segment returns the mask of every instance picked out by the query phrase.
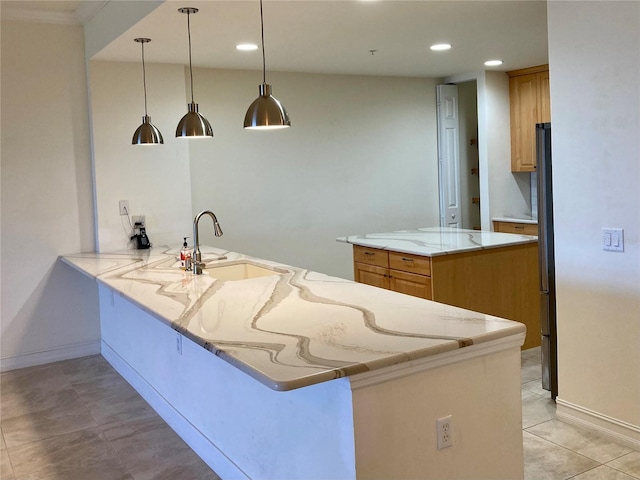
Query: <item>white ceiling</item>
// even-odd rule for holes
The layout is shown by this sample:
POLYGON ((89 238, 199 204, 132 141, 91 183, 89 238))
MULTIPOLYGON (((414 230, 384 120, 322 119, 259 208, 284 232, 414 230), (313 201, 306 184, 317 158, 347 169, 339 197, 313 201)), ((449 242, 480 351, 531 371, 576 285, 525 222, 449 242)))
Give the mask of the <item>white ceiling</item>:
MULTIPOLYGON (((432 77, 443 77, 485 69, 483 61, 496 58, 504 60, 504 65, 493 69, 505 71, 548 62, 546 16, 546 1, 454 0, 441 1, 421 0, 264 0, 265 41, 267 69, 275 71, 432 77), (452 44, 453 48, 446 52, 431 52, 428 46, 439 41, 452 44)), ((260 9, 258 0, 168 0, 97 54, 93 59, 140 62, 140 46, 132 40, 137 37, 149 37, 153 41, 145 46, 145 58, 149 62, 188 64, 187 17, 176 10, 189 5, 200 11, 191 17, 193 65, 216 68, 261 69, 261 51, 240 52, 235 49, 236 44, 242 42, 260 43, 260 9)), ((77 8, 104 3, 93 0, 71 2, 18 2, 39 4, 40 9, 45 4, 76 4, 77 8)))
POLYGON ((68 24, 82 24, 94 16, 96 12, 106 4, 109 0, 0 0, 1 13, 2 17, 6 19, 68 24))

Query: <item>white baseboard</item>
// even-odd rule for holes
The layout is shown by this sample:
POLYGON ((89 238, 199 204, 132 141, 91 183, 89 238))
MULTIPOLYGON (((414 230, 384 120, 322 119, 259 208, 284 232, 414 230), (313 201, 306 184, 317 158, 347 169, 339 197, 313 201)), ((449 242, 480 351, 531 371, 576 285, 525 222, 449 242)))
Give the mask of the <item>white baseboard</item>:
POLYGON ((66 346, 46 351, 23 354, 0 358, 0 371, 2 372, 39 365, 65 360, 87 356, 100 354, 100 340, 81 344, 66 346))
POLYGON ((597 412, 563 400, 559 396, 556 400, 557 407, 556 412, 557 418, 561 421, 594 431, 601 435, 616 441, 636 450, 640 451, 640 426, 634 425, 597 412))
POLYGON ((102 341, 102 355, 113 367, 150 405, 163 419, 189 446, 199 457, 223 479, 250 480, 248 476, 240 469, 202 433, 182 415, 151 385, 130 365, 111 348, 108 344, 102 341))

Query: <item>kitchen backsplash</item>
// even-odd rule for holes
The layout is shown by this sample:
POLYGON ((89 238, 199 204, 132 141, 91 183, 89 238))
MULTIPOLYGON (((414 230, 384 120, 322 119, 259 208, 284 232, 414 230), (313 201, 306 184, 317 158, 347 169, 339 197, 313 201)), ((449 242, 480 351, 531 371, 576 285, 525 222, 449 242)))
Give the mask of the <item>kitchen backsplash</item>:
POLYGON ((537 220, 538 216, 537 190, 537 173, 533 171, 530 175, 531 204, 532 218, 537 220))

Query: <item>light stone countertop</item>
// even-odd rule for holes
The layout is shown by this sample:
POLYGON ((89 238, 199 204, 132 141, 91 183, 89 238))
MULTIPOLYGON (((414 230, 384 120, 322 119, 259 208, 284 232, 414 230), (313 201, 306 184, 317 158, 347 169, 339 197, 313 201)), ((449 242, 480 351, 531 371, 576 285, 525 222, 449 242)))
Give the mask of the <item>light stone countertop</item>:
POLYGON ((413 297, 294 267, 209 247, 201 247, 203 259, 208 264, 203 274, 197 276, 181 270, 177 258, 178 248, 156 247, 146 251, 134 250, 116 253, 84 253, 62 256, 62 261, 91 278, 96 279, 156 318, 274 390, 289 390, 431 356, 520 337, 520 345, 524 341, 525 329, 524 324, 413 297), (272 275, 237 281, 215 279, 215 267, 235 264, 247 262, 274 270, 272 275))
POLYGON ((374 233, 336 238, 337 241, 367 247, 432 257, 442 255, 459 253, 469 251, 502 247, 537 242, 537 236, 521 235, 509 233, 502 233, 444 227, 427 227, 414 230, 405 230, 383 233, 374 233))
POLYGON ((507 217, 509 216, 505 217, 492 217, 492 221, 508 222, 513 223, 533 224, 537 226, 538 222, 537 218, 531 218, 533 217, 525 218, 507 217))

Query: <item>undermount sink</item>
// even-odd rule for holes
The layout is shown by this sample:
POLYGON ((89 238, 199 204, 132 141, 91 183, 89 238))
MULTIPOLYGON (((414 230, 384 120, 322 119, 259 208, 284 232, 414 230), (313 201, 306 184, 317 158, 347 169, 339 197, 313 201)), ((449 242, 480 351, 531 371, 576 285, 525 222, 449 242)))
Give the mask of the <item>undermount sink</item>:
POLYGON ((210 276, 219 280, 228 281, 237 281, 275 275, 280 275, 286 272, 264 267, 248 262, 239 262, 231 264, 216 266, 207 266, 205 270, 210 276))

